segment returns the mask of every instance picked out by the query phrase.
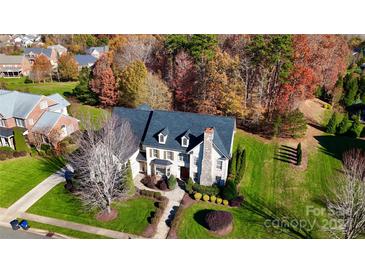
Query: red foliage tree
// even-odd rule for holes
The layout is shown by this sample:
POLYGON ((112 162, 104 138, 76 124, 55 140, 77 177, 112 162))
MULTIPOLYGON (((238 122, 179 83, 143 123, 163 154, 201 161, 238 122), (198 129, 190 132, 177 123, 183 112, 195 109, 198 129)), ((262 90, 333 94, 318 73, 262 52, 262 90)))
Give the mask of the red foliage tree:
POLYGON ((116 88, 116 83, 115 79, 109 60, 107 56, 102 56, 95 64, 92 73, 92 79, 90 82, 90 87, 93 92, 99 97, 100 103, 104 106, 115 106, 118 102, 118 92, 116 88))

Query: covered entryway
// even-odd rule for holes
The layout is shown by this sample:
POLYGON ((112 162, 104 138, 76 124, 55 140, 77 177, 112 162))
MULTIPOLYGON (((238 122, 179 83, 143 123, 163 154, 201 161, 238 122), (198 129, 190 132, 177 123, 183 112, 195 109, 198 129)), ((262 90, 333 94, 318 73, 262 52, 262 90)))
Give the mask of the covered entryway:
POLYGON ((151 161, 153 174, 156 175, 161 176, 165 176, 169 177, 171 173, 170 167, 172 164, 170 161, 166 160, 159 159, 155 159, 151 161))
POLYGON ((180 167, 180 177, 182 180, 186 180, 190 177, 189 174, 189 168, 187 167, 180 167))

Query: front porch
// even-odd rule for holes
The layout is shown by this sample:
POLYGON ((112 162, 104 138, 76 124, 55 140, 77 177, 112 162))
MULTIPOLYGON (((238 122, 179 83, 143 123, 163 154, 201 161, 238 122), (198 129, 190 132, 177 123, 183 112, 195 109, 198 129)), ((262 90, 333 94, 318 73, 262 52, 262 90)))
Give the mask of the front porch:
POLYGON ((15 149, 14 140, 14 133, 12 129, 0 127, 0 147, 10 147, 13 149, 15 149))

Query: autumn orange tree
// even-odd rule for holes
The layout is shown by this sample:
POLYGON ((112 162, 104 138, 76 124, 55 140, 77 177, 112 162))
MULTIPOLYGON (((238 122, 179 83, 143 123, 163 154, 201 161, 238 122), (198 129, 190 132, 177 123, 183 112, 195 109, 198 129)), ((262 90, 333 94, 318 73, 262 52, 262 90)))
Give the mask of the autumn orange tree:
POLYGON ((116 83, 115 78, 108 58, 105 54, 96 62, 94 67, 92 71, 92 79, 90 82, 90 89, 98 96, 100 103, 104 106, 115 106, 118 102, 118 92, 116 88, 116 83))
POLYGON ((52 66, 50 62, 46 56, 42 54, 35 58, 31 71, 30 75, 30 79, 34 82, 39 82, 43 81, 44 82, 48 79, 52 79, 52 66))
POLYGON ((66 81, 72 81, 77 80, 79 74, 78 69, 78 65, 72 53, 65 53, 60 56, 60 57, 58 61, 58 69, 59 75, 61 80, 66 81))

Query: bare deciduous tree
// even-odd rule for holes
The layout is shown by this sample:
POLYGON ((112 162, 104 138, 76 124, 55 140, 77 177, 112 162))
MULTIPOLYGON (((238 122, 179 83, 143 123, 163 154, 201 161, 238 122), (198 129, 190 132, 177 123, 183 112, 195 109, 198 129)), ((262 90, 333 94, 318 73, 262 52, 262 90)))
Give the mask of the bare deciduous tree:
POLYGON ((327 207, 331 216, 341 221, 341 227, 333 228, 336 233, 340 229, 345 239, 357 238, 360 234, 365 232, 365 153, 358 149, 351 149, 343 154, 343 172, 338 183, 331 196, 327 198, 327 207))
POLYGON ((87 208, 98 208, 107 214, 111 214, 111 205, 114 200, 125 198, 128 194, 128 188, 126 184, 124 175, 128 158, 137 150, 137 143, 135 137, 132 132, 129 122, 113 116, 107 120, 102 128, 98 129, 94 127, 93 119, 89 119, 89 124, 84 119, 84 126, 85 130, 78 135, 77 142, 79 149, 68 157, 69 162, 75 171, 76 177, 80 185, 79 196, 87 208))

